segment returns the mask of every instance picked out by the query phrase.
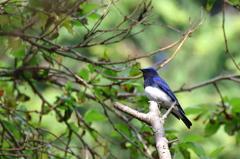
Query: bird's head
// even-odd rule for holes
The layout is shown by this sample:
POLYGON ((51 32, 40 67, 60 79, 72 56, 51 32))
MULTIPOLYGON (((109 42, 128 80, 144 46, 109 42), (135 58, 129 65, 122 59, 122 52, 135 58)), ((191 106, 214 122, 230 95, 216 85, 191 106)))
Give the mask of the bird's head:
POLYGON ((158 75, 158 74, 155 68, 151 67, 146 67, 148 68, 139 69, 142 71, 144 78, 145 79, 151 77, 159 76, 158 75))

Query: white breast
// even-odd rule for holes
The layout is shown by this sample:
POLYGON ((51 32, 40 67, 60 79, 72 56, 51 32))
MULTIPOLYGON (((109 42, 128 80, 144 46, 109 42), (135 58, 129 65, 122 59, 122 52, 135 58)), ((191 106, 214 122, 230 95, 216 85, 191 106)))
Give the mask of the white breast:
POLYGON ((149 98, 147 99, 158 102, 163 102, 163 103, 159 105, 161 105, 168 108, 169 107, 170 107, 173 102, 171 98, 164 92, 162 90, 155 87, 147 86, 145 89, 146 96, 149 98))

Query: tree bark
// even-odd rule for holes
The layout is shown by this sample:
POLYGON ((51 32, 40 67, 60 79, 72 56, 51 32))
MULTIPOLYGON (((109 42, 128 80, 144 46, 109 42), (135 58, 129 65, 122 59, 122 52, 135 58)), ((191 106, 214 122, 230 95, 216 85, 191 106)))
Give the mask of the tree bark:
POLYGON ((153 131, 156 144, 156 148, 160 159, 171 159, 171 156, 168 145, 168 141, 165 135, 164 126, 163 127, 166 117, 172 109, 170 109, 162 118, 161 112, 160 114, 158 103, 154 102, 155 101, 150 101, 149 107, 149 111, 147 114, 139 112, 127 106, 117 102, 114 103, 114 106, 118 109, 124 112, 141 121, 142 121, 151 126, 152 131, 153 131))

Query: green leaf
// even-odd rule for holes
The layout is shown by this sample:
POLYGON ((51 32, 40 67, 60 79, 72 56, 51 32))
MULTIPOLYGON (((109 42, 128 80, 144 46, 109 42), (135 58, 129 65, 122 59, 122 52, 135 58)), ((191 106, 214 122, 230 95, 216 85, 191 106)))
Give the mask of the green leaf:
POLYGON ((87 122, 90 122, 97 121, 95 122, 104 121, 108 120, 105 116, 101 114, 94 110, 89 110, 84 114, 84 118, 85 118, 87 122))
POLYGON ((88 131, 91 136, 94 140, 97 140, 98 134, 97 132, 87 128, 88 131))
POLYGON ((42 12, 37 12, 36 15, 39 19, 39 23, 35 24, 38 26, 43 28, 44 31, 45 27, 45 26, 48 20, 48 16, 42 12))
POLYGON ((116 89, 107 87, 103 87, 102 89, 101 87, 101 91, 105 93, 104 94, 108 95, 109 97, 112 96, 113 98, 116 93, 116 89))
MULTIPOLYGON (((83 23, 79 20, 74 20, 70 22, 72 23, 71 24, 74 26, 78 26, 79 27, 83 26, 83 23)), ((86 20, 85 18, 84 20, 86 20)), ((82 20, 83 20, 83 19, 82 18, 82 20)))
POLYGON ((240 3, 239 0, 235 0, 232 4, 234 5, 232 6, 239 6, 240 3))
POLYGON ((211 136, 216 133, 220 126, 220 122, 216 120, 211 122, 210 120, 205 127, 204 133, 206 134, 204 135, 208 137, 211 136), (213 123, 215 124, 212 124, 213 123))
POLYGON ((22 40, 18 37, 10 37, 8 40, 8 48, 12 50, 10 51, 13 52, 19 48, 22 44, 22 40))
MULTIPOLYGON (((16 127, 13 123, 6 120, 3 120, 4 125, 10 130, 11 130, 11 134, 12 132, 14 136, 14 139, 18 140, 19 138, 20 131, 19 133, 18 129, 16 129, 16 127)), ((18 119, 20 119, 19 117, 18 119)))
POLYGON ((228 0, 233 3, 235 2, 239 2, 239 0, 228 0))
POLYGON ((106 69, 102 72, 105 74, 109 76, 116 77, 117 77, 117 73, 115 71, 106 69))
POLYGON ((71 33, 69 34, 74 35, 74 30, 72 28, 71 24, 67 23, 64 23, 63 26, 67 29, 68 33, 71 33))
POLYGON ((232 4, 234 6, 238 6, 236 5, 240 4, 239 0, 229 0, 232 4))
POLYGON ((71 24, 67 23, 64 23, 63 26, 67 29, 68 33, 71 33, 69 34, 74 35, 74 30, 72 28, 71 24))
POLYGON ((136 63, 131 67, 131 71, 130 72, 129 77, 138 75, 139 73, 140 75, 140 71, 139 68, 141 68, 140 62, 139 64, 138 62, 136 63))
POLYGON ((121 134, 114 130, 114 131, 111 132, 110 136, 113 137, 121 137, 121 134))
POLYGON ((88 64, 88 67, 91 73, 95 72, 94 68, 92 64, 88 64))
POLYGON ((42 57, 48 62, 52 65, 54 65, 53 61, 50 57, 45 55, 46 54, 42 54, 42 57))
POLYGON ((93 78, 95 79, 91 80, 91 83, 98 83, 102 80, 99 78, 93 78))
POLYGON ((16 109, 17 105, 18 105, 14 95, 13 94, 9 94, 5 96, 4 97, 4 103, 6 107, 7 105, 7 107, 12 109, 16 109))
MULTIPOLYGON (((128 136, 130 136, 129 127, 125 125, 119 124, 114 124, 115 127, 122 132, 128 136)), ((118 132, 118 134, 119 134, 119 133, 118 132)))
POLYGON ((68 81, 66 87, 67 92, 68 91, 72 91, 73 90, 72 86, 72 82, 70 81, 68 81))
POLYGON ((63 20, 62 24, 67 30, 71 35, 75 35, 73 34, 75 33, 79 34, 78 33, 77 31, 73 29, 73 25, 72 25, 71 21, 73 21, 71 17, 69 16, 67 17, 63 20))
POLYGON ((211 153, 209 156, 211 158, 212 158, 218 155, 225 147, 221 147, 216 149, 212 152, 211 153))
POLYGON ((93 88, 94 92, 97 96, 99 99, 100 100, 102 101, 104 98, 104 96, 103 96, 101 91, 98 87, 94 86, 93 88))
POLYGON ((184 158, 185 159, 190 159, 191 157, 190 158, 190 153, 191 152, 187 151, 188 150, 184 148, 180 148, 180 152, 181 152, 184 158))
POLYGON ((41 71, 39 72, 39 76, 43 78, 44 78, 48 77, 49 69, 45 69, 47 70, 41 71))
POLYGON ((203 148, 199 145, 195 143, 191 142, 188 142, 186 143, 187 147, 191 148, 195 153, 196 154, 200 157, 204 157, 205 159, 206 155, 206 154, 203 148))
POLYGON ((17 63, 17 67, 20 67, 23 63, 22 59, 21 61, 20 59, 17 63))
POLYGON ((99 4, 89 3, 87 4, 85 3, 81 5, 81 8, 83 8, 83 11, 82 12, 84 15, 89 12, 98 7, 99 7, 99 4))
POLYGON ((106 52, 106 49, 105 49, 103 57, 104 60, 109 60, 109 58, 106 52))
POLYGON ((133 86, 140 86, 142 89, 143 84, 141 79, 133 79, 129 80, 123 83, 124 84, 129 84, 133 86))
POLYGON ((52 108, 50 106, 45 104, 44 107, 44 111, 48 112, 47 113, 47 115, 50 111, 48 110, 52 108))
MULTIPOLYGON (((74 130, 79 131, 80 128, 77 124, 76 126, 76 122, 70 122, 69 124, 74 130)), ((69 130, 68 128, 67 130, 69 130)))
POLYGON ((234 131, 232 131, 236 128, 235 127, 234 123, 233 123, 229 121, 225 123, 225 127, 224 128, 225 132, 229 134, 229 135, 233 135, 234 131))
MULTIPOLYGON (((124 67, 118 75, 120 77, 129 77, 130 71, 132 70, 131 67, 126 67, 125 69, 124 67)), ((129 81, 125 81, 130 83, 131 82, 128 82, 132 80, 127 80, 129 81)))
MULTIPOLYGON (((2 120, 5 119, 7 118, 2 114, 0 114, 0 117, 2 120)), ((0 111, 3 112, 2 108, 0 111)))
POLYGON ((64 117, 63 115, 62 119, 59 120, 59 122, 66 121, 71 117, 73 110, 72 108, 68 107, 67 108, 64 112, 64 117))
POLYGON ((231 101, 230 100, 228 96, 224 96, 223 99, 223 101, 227 102, 231 101))
POLYGON ((77 94, 76 94, 79 99, 81 99, 85 98, 85 92, 77 92, 77 94))
POLYGON ((21 102, 25 102, 30 100, 30 97, 25 94, 20 93, 19 95, 18 93, 17 100, 21 102))
POLYGON ((229 101, 230 105, 232 105, 232 112, 235 113, 239 113, 240 112, 240 108, 239 105, 240 107, 240 102, 239 98, 234 98, 229 101))
POLYGON ((84 92, 79 92, 75 95, 77 95, 78 101, 78 107, 82 105, 79 105, 84 102, 86 98, 86 96, 84 92))
POLYGON ((47 4, 49 3, 44 3, 44 1, 29 1, 29 6, 33 7, 34 8, 43 9, 45 5, 46 8, 46 4, 47 4))
POLYGON ((235 113, 237 114, 232 114, 232 116, 233 118, 231 122, 233 123, 234 127, 234 131, 238 131, 238 129, 240 126, 240 122, 239 113, 235 113))
POLYGON ((206 7, 207 12, 211 12, 209 11, 211 10, 213 5, 216 0, 208 0, 206 7))
POLYGON ((4 125, 10 130, 16 130, 15 125, 14 127, 13 123, 9 122, 10 121, 3 120, 4 125))
POLYGON ((89 15, 86 17, 94 21, 98 20, 101 16, 100 14, 94 13, 89 15))
POLYGON ((49 39, 52 40, 53 40, 59 37, 59 33, 58 30, 54 30, 49 36, 49 39))
POLYGON ((25 46, 23 45, 18 48, 18 49, 13 52, 12 51, 12 55, 16 58, 22 58, 25 54, 25 46))
POLYGON ((85 69, 87 68, 82 68, 81 71, 80 70, 77 74, 82 78, 87 81, 89 80, 89 70, 85 69))
POLYGON ((11 22, 10 16, 8 15, 0 15, 0 25, 3 26, 9 25, 11 22))
POLYGON ((129 148, 133 146, 132 143, 128 142, 126 142, 125 145, 128 149, 129 148))
MULTIPOLYGON (((31 65, 39 65, 39 57, 42 55, 37 55, 32 58, 30 60, 28 64, 31 65)), ((25 52, 25 51, 24 50, 24 52, 25 52)))
MULTIPOLYGON (((151 128, 148 126, 149 125, 143 124, 140 130, 142 132, 147 132, 152 133, 152 132, 151 128)), ((165 130, 166 135, 167 133, 165 128, 165 130)))
MULTIPOLYGON (((115 71, 106 69, 102 72, 106 75, 112 77, 117 77, 117 73, 115 71)), ((109 79, 107 80, 115 81, 119 81, 116 79, 114 79, 106 77, 103 76, 103 77, 109 79)))
POLYGON ((185 143, 186 142, 191 142, 198 141, 205 140, 205 138, 201 136, 193 134, 191 134, 187 136, 184 138, 185 143))

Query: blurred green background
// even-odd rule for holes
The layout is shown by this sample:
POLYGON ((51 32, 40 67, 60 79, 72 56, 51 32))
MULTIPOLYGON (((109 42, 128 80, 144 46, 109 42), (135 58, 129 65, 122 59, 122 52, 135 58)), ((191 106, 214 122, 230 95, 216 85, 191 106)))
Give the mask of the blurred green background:
MULTIPOLYGON (((173 90, 178 89, 184 85, 184 87, 192 86, 215 77, 221 74, 225 75, 239 73, 235 66, 225 51, 226 50, 223 35, 221 5, 215 4, 212 13, 207 14, 203 8, 203 15, 206 19, 202 26, 189 37, 173 60, 158 71, 160 75, 169 85, 173 90)), ((111 61, 117 61, 124 60, 130 57, 147 54, 172 43, 179 39, 180 35, 176 32, 168 28, 155 25, 150 27, 143 32, 118 43, 109 45, 100 45, 92 47, 77 49, 80 53, 95 60, 107 53, 111 61)), ((153 11, 154 15, 150 18, 150 22, 171 26, 183 32, 189 28, 189 17, 193 23, 199 19, 202 10, 201 6, 205 7, 207 3, 203 1, 177 0, 153 0, 153 11)), ((221 127, 214 136, 198 142, 205 150, 207 154, 220 147, 225 146, 224 150, 215 158, 222 159, 228 158, 231 159, 236 159, 240 157, 239 146, 235 141, 235 137, 227 135, 221 127)), ((184 110, 185 109, 192 106, 203 105, 214 105, 221 100, 219 95, 213 85, 209 85, 187 92, 175 93, 184 110)), ((237 63, 240 63, 240 56, 239 52, 240 48, 239 42, 240 36, 240 13, 229 6, 226 13, 226 31, 229 48, 237 63)), ((171 127, 174 123, 174 127, 179 131, 178 137, 180 140, 189 135, 199 135, 204 136, 204 123, 207 119, 203 118, 197 121, 192 120, 197 116, 191 115, 187 116, 193 122, 193 126, 189 131, 186 126, 172 116, 166 121, 166 127, 171 127)), ((233 98, 240 98, 240 84, 229 81, 222 81, 217 83, 221 92, 224 97, 233 98)), ((73 35, 69 34, 65 28, 61 28, 61 33, 56 41, 63 45, 71 45, 79 43, 79 36, 83 35, 86 31, 81 27, 74 27, 78 34, 73 35)), ((170 57, 176 49, 176 46, 166 51, 160 52, 151 57, 138 60, 142 68, 147 67, 170 57)), ((118 24, 122 17, 113 6, 107 16, 101 24, 99 28, 106 29, 118 24)), ((48 117, 44 117, 43 121, 44 125, 58 135, 65 131, 65 126, 54 120, 56 114, 49 114, 48 117)), ((56 97, 61 95, 62 91, 58 88, 50 87, 44 87, 42 90, 50 102, 54 102, 56 97)), ((25 104, 28 109, 40 109, 40 101, 35 94, 31 93, 28 88, 22 86, 21 90, 28 90, 27 94, 33 99, 25 104)), ((73 71, 78 71, 87 66, 85 63, 74 62, 65 57, 62 63, 67 65, 73 71)), ((113 130, 106 120, 105 122, 93 123, 93 126, 103 134, 107 134, 113 130)), ((124 1, 119 3, 119 7, 127 14, 135 7, 136 1, 124 1)), ((91 101, 86 101, 81 109, 82 113, 86 112, 89 108, 102 112, 100 105, 91 101)), ((88 25, 91 26, 96 22, 96 18, 88 19, 88 25)), ((144 93, 143 87, 137 87, 136 93, 144 93)), ((139 121, 132 120, 132 124, 141 127, 139 121)), ((143 79, 133 80, 143 86, 143 79)), ((134 31, 142 30, 144 26, 137 26, 134 31)), ((122 158, 129 155, 120 153, 118 158, 122 158)), ((94 142, 89 135, 88 141, 94 145, 94 142)), ((181 159, 182 157, 179 152, 175 157, 181 159)), ((9 55, 5 60, 11 60, 13 56, 9 55)), ((33 120, 38 121, 38 116, 33 116, 33 120)), ((137 106, 129 102, 128 105, 135 107, 137 106)), ((107 83, 107 81, 102 80, 101 83, 107 83)), ((92 3, 97 3, 97 1, 92 1, 92 3)), ((104 11, 99 10, 99 14, 104 11)), ((119 152, 116 148, 115 153, 119 152)), ((75 119, 73 115, 71 120, 75 119)), ((192 158, 199 158, 195 156, 192 158)))

